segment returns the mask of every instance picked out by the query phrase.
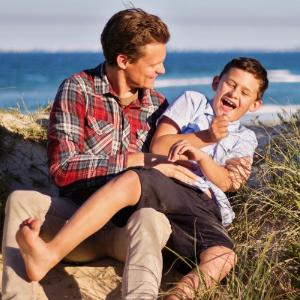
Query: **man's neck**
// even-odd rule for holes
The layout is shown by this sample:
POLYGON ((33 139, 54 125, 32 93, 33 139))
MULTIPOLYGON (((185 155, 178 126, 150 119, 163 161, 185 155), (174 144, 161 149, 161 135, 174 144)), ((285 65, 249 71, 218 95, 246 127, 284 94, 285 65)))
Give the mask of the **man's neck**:
POLYGON ((136 100, 136 96, 139 90, 135 88, 129 87, 126 81, 123 71, 121 70, 117 67, 109 65, 106 62, 105 67, 105 69, 106 75, 111 86, 113 90, 117 95, 119 99, 131 99, 136 100))

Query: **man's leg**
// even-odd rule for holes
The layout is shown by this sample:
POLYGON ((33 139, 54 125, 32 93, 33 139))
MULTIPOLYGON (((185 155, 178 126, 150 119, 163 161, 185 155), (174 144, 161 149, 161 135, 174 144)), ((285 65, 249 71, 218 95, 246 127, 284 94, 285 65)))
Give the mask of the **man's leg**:
POLYGON ((129 240, 127 253, 127 257, 124 269, 122 285, 122 299, 128 300, 143 299, 157 299, 159 289, 161 281, 163 263, 161 250, 165 245, 168 240, 171 233, 171 227, 169 222, 165 215, 150 208, 142 208, 134 213, 129 220, 126 226, 128 233, 129 240))
POLYGON ((236 263, 236 255, 233 250, 223 246, 214 246, 207 249, 200 254, 200 263, 197 269, 195 269, 185 276, 176 284, 175 288, 171 291, 172 295, 166 297, 165 300, 182 300, 195 299, 195 293, 202 288, 204 290, 216 284, 224 278, 230 271, 236 263))
POLYGON ((21 222, 29 216, 33 216, 42 220, 43 220, 49 208, 51 202, 50 197, 31 191, 16 191, 9 195, 6 206, 2 248, 3 258, 2 300, 13 299, 17 299, 30 300, 35 299, 35 292, 36 284, 28 282, 23 262, 15 236, 21 222))
MULTIPOLYGON (((66 198, 53 198, 34 191, 14 191, 8 198, 6 206, 2 248, 3 258, 2 300, 14 299, 31 300, 36 299, 35 291, 36 289, 36 283, 28 282, 25 270, 23 259, 20 254, 19 247, 16 241, 16 234, 22 221, 30 216, 37 218, 43 222, 42 235, 46 240, 53 237, 57 232, 75 212, 79 208, 66 198)), ((79 262, 92 260, 106 255, 107 248, 104 246, 109 246, 109 251, 113 237, 109 232, 103 231, 98 234, 97 237, 93 236, 70 253, 70 259, 68 260, 79 262), (101 239, 102 243, 97 242, 101 239)), ((126 238, 125 243, 124 250, 127 247, 126 238)))

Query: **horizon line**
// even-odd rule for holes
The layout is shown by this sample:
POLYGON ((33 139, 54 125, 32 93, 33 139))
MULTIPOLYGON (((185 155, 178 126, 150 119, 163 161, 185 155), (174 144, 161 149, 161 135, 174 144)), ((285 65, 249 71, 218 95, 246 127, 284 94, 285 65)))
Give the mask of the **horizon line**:
MULTIPOLYGON (((220 52, 226 53, 227 52, 261 52, 265 53, 286 52, 300 52, 300 46, 295 48, 249 48, 251 49, 243 48, 214 48, 200 49, 202 48, 197 49, 191 48, 193 49, 182 49, 176 48, 168 49, 168 53, 178 53, 201 52, 211 52, 215 53, 220 52)), ((54 53, 52 54, 59 53, 94 53, 103 54, 103 50, 89 49, 37 49, 0 49, 0 53, 54 53)))

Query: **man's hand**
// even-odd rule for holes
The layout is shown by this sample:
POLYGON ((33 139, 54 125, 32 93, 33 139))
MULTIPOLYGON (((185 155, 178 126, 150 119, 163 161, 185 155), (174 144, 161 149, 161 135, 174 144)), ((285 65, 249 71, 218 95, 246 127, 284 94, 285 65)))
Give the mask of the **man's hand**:
POLYGON ((225 115, 221 116, 218 116, 213 119, 211 125, 209 129, 209 133, 211 141, 215 143, 219 141, 223 138, 227 136, 228 134, 229 117, 225 115))
POLYGON ((245 156, 247 157, 236 158, 232 158, 227 160, 224 167, 228 170, 228 173, 231 180, 232 184, 229 190, 230 191, 235 191, 239 189, 240 187, 246 183, 251 173, 251 168, 252 164, 251 160, 249 156, 245 156))
POLYGON ((153 167, 168 177, 173 178, 188 184, 193 185, 194 183, 198 178, 198 176, 196 175, 191 171, 187 168, 180 165, 178 165, 171 163, 161 163, 153 167))

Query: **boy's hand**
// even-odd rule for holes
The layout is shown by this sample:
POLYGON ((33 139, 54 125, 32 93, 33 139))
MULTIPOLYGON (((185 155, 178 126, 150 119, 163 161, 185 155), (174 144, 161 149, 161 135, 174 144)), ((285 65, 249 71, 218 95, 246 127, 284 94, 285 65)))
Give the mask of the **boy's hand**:
POLYGON ((213 142, 215 143, 219 141, 223 138, 227 136, 228 134, 229 117, 227 115, 223 115, 221 116, 216 116, 212 121, 209 131, 211 142, 213 142))
POLYGON ((203 152, 197 148, 194 147, 189 143, 183 140, 176 142, 175 144, 171 146, 168 156, 168 160, 172 162, 175 162, 181 160, 192 160, 197 161, 201 160, 205 156, 204 152, 203 152))
POLYGON ((244 156, 246 157, 234 158, 228 159, 224 167, 228 170, 228 173, 232 183, 231 187, 229 191, 235 191, 239 189, 240 187, 246 183, 250 175, 251 171, 251 167, 252 165, 251 160, 249 156, 244 156))

